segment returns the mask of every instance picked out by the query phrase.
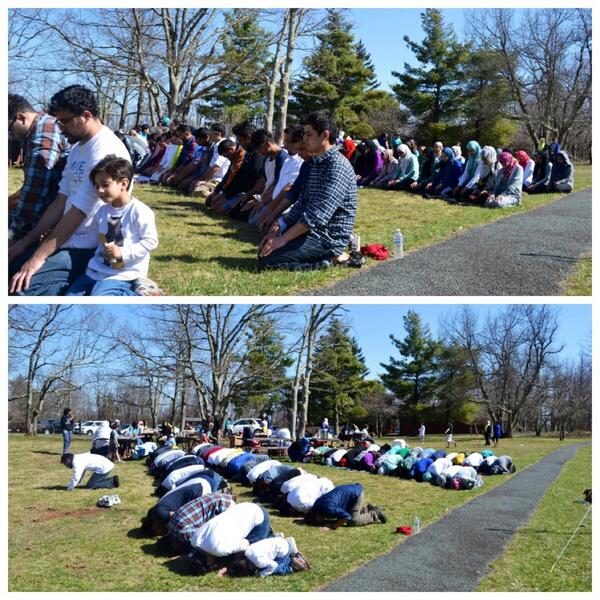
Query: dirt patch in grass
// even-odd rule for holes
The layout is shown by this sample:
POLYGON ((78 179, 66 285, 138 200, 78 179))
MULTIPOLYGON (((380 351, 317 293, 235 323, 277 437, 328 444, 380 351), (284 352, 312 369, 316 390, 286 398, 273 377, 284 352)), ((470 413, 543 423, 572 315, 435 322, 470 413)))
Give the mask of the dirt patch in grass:
POLYGON ((48 521, 60 518, 70 518, 77 517, 75 518, 90 516, 102 511, 103 509, 99 507, 93 507, 91 508, 74 511, 59 511, 53 508, 48 509, 38 517, 32 519, 32 522, 37 523, 44 523, 48 521))

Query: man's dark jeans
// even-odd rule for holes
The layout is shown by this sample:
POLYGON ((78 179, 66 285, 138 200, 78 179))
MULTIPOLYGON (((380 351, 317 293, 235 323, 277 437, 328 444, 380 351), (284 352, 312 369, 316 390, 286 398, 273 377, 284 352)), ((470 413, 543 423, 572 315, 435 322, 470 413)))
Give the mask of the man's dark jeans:
MULTIPOLYGON (((69 286, 85 272, 88 263, 94 253, 94 249, 60 249, 47 259, 40 269, 31 279, 29 288, 17 294, 23 296, 57 296, 64 295, 69 286)), ((9 278, 11 278, 33 254, 38 246, 34 246, 23 255, 11 262, 9 266, 9 278)))
POLYGON ((86 486, 87 489, 91 489, 112 488, 116 487, 115 484, 115 477, 113 476, 96 473, 92 473, 92 474, 86 486))
POLYGON ((259 258, 261 265, 267 268, 278 268, 292 270, 309 270, 329 266, 329 262, 332 257, 331 251, 327 248, 315 237, 309 234, 305 234, 288 242, 285 246, 276 250, 267 256, 259 258))
POLYGON ((250 544, 257 542, 270 537, 273 537, 273 533, 270 525, 270 521, 269 516, 266 510, 262 507, 261 507, 264 517, 263 522, 260 524, 255 526, 249 533, 246 538, 250 544))

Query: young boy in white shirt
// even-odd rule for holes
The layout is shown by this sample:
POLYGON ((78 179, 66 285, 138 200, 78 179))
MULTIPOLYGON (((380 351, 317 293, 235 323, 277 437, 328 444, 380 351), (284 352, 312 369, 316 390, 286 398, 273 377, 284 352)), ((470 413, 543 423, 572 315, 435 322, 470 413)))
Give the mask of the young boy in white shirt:
POLYGON ((66 295, 77 296, 125 296, 146 295, 148 287, 147 275, 149 266, 149 253, 158 247, 158 241, 154 215, 151 209, 131 195, 129 190, 133 176, 133 168, 129 162, 114 155, 109 155, 100 161, 90 173, 90 178, 99 196, 105 204, 98 210, 94 218, 99 236, 99 243, 93 256, 90 260, 85 274, 78 278, 69 288, 66 295))

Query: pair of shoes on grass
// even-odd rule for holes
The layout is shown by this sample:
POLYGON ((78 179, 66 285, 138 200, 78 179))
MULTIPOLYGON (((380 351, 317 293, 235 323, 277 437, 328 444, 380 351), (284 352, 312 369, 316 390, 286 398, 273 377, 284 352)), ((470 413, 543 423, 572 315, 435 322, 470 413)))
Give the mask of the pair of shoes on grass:
POLYGON ((335 258, 335 264, 338 266, 346 266, 356 268, 360 268, 364 263, 365 265, 366 260, 359 251, 354 250, 347 254, 345 253, 339 257, 335 258))
POLYGON ((111 496, 105 495, 98 500, 97 505, 99 507, 109 508, 113 506, 121 503, 121 500, 118 495, 113 495, 111 496))

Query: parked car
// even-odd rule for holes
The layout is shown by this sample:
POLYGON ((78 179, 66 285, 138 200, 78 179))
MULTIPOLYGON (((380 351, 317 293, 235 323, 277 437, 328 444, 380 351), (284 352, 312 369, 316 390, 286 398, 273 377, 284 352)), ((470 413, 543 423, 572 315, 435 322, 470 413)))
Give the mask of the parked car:
POLYGON ((234 434, 239 435, 243 434, 244 427, 251 427, 254 434, 262 432, 262 428, 261 421, 257 419, 249 418, 244 419, 239 419, 234 422, 232 427, 234 434))
POLYGON ((97 429, 102 425, 102 421, 86 421, 81 424, 81 434, 86 435, 93 435, 97 429))
POLYGON ((81 426, 82 422, 80 421, 74 421, 73 424, 73 433, 76 434, 80 434, 81 432, 81 426))
POLYGON ((44 419, 38 421, 37 424, 38 433, 61 433, 61 423, 60 419, 44 419))

